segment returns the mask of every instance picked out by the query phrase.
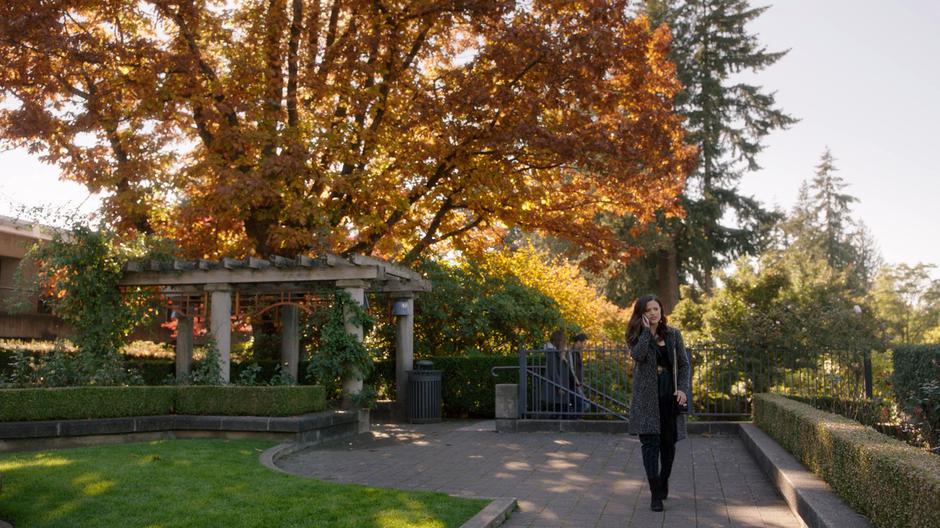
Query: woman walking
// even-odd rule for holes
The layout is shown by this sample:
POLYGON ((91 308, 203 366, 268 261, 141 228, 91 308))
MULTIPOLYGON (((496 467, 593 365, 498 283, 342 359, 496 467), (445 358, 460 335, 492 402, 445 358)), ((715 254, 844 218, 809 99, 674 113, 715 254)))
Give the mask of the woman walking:
POLYGON ((680 332, 676 329, 668 326, 661 302, 651 294, 640 298, 636 301, 626 334, 627 342, 634 360, 632 398, 629 419, 629 433, 639 435, 644 467, 651 490, 651 510, 663 511, 663 500, 668 497, 668 483, 675 455, 675 443, 686 437, 686 423, 684 411, 690 391, 691 375, 690 362, 680 332))

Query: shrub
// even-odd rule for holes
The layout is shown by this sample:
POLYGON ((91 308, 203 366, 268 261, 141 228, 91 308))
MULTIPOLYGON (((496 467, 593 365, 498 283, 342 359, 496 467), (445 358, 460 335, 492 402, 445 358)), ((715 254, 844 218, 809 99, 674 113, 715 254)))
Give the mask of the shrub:
POLYGON ((36 386, 55 387, 92 385, 103 386, 140 385, 144 383, 144 378, 134 369, 129 367, 120 356, 111 353, 99 354, 84 351, 72 352, 58 345, 52 352, 37 352, 20 349, 0 352, 0 361, 6 360, 6 365, 0 365, 0 385, 7 383, 16 387, 36 386))
POLYGON ((876 527, 905 528, 936 527, 940 514, 940 458, 881 434, 859 423, 777 395, 756 394, 754 404, 754 423, 828 483, 851 507, 867 516, 876 527))
MULTIPOLYGON (((519 277, 509 272, 489 269, 479 261, 469 260, 462 263, 452 264, 444 262, 426 261, 421 264, 421 270, 434 285, 432 291, 419 293, 414 304, 415 315, 414 328, 415 349, 433 351, 439 356, 464 354, 468 351, 501 354, 512 353, 521 343, 527 346, 536 346, 542 343, 551 332, 564 322, 558 303, 535 288, 525 285, 519 277)), ((386 341, 392 342, 391 332, 395 325, 385 325, 386 341)))
POLYGON ((143 384, 148 386, 157 385, 164 385, 167 380, 175 377, 175 363, 173 359, 146 358, 128 358, 124 362, 125 366, 138 372, 143 380, 143 384))
POLYGON ((284 416, 294 415, 321 411, 326 408, 325 390, 320 386, 266 386, 254 387, 230 386, 179 386, 176 407, 177 414, 198 415, 284 416))
POLYGON ((118 284, 123 274, 122 267, 128 260, 156 254, 154 241, 144 237, 134 240, 122 241, 102 226, 97 229, 75 221, 67 231, 55 230, 52 234, 52 240, 31 246, 24 260, 38 263, 38 284, 25 286, 27 291, 37 288, 49 294, 54 313, 60 317, 74 330, 73 340, 78 350, 105 359, 119 355, 124 340, 134 328, 154 313, 148 294, 140 289, 119 290, 118 284))
MULTIPOLYGON (((317 383, 325 387, 332 398, 341 392, 341 383, 346 377, 354 375, 364 377, 370 376, 372 361, 369 351, 361 341, 347 331, 345 326, 348 321, 356 324, 365 330, 373 323, 372 319, 358 303, 344 290, 336 290, 334 294, 334 302, 329 311, 328 318, 322 327, 318 349, 312 353, 306 374, 317 383)), ((283 371, 279 371, 274 379, 283 371)))
POLYGON ((243 387, 239 386, 169 386, 155 387, 137 386, 133 387, 79 387, 55 388, 0 389, 0 421, 25 421, 67 419, 86 419, 175 414, 206 415, 285 416, 321 411, 327 408, 323 388, 318 386, 243 387))
POLYGON ((106 418, 130 416, 164 415, 173 412, 176 395, 175 387, 67 387, 63 388, 21 389, 0 389, 0 421, 15 421, 106 418))
POLYGON ((932 446, 940 446, 940 345, 921 345, 919 346, 901 346, 895 349, 893 355, 894 372, 892 378, 894 391, 899 405, 912 416, 914 421, 932 446))

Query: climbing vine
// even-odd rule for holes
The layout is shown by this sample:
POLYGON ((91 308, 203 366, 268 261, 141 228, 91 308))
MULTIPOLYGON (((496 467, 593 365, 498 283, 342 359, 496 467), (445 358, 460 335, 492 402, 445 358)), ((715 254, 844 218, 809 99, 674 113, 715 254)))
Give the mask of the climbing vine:
POLYGON ((155 311, 150 295, 142 289, 121 292, 119 287, 123 266, 129 259, 150 257, 156 254, 153 241, 141 238, 133 241, 121 241, 103 228, 95 229, 75 221, 68 229, 54 231, 52 240, 38 243, 30 248, 24 261, 36 267, 37 275, 34 284, 26 284, 22 264, 18 271, 18 281, 25 291, 32 294, 41 293, 51 307, 53 312, 71 327, 74 333, 72 339, 77 348, 82 372, 80 378, 84 383, 108 385, 125 383, 127 377, 120 360, 120 350, 126 337, 135 327, 146 322, 155 311))
POLYGON ((339 395, 342 379, 355 374, 363 379, 371 373, 372 361, 368 349, 353 335, 347 332, 345 324, 347 320, 365 329, 373 324, 373 318, 344 290, 337 290, 334 295, 334 303, 329 309, 327 318, 321 329, 318 349, 312 352, 307 374, 316 382, 325 386, 329 395, 335 397, 339 395))

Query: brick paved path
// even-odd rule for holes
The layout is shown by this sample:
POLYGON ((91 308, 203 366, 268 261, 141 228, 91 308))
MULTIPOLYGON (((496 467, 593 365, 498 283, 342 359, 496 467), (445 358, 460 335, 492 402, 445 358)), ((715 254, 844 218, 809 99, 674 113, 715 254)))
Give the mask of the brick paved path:
POLYGON ((679 444, 665 512, 656 513, 649 510, 649 493, 642 465, 639 441, 635 436, 579 433, 495 433, 492 422, 450 422, 430 425, 379 424, 372 434, 351 442, 305 450, 279 460, 278 465, 289 472, 338 482, 350 482, 382 487, 440 491, 455 495, 486 497, 516 497, 520 507, 503 526, 562 527, 801 527, 800 521, 795 518, 737 437, 693 435, 679 444))

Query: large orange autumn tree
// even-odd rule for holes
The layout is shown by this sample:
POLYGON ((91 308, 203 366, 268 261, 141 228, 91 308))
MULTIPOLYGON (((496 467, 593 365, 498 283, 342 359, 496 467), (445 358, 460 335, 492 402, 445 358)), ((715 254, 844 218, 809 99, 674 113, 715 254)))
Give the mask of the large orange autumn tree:
POLYGON ((191 256, 288 254, 321 250, 361 252, 410 261, 437 243, 466 248, 513 225, 569 239, 598 259, 623 257, 627 250, 598 218, 608 212, 646 217, 658 208, 673 211, 694 153, 684 144, 680 122, 670 100, 678 87, 668 58, 669 32, 628 16, 627 1, 367 0, 20 0, 0 3, 0 88, 5 99, 0 119, 0 140, 8 146, 25 146, 61 168, 63 176, 105 193, 108 218, 120 229, 170 235, 191 256))

